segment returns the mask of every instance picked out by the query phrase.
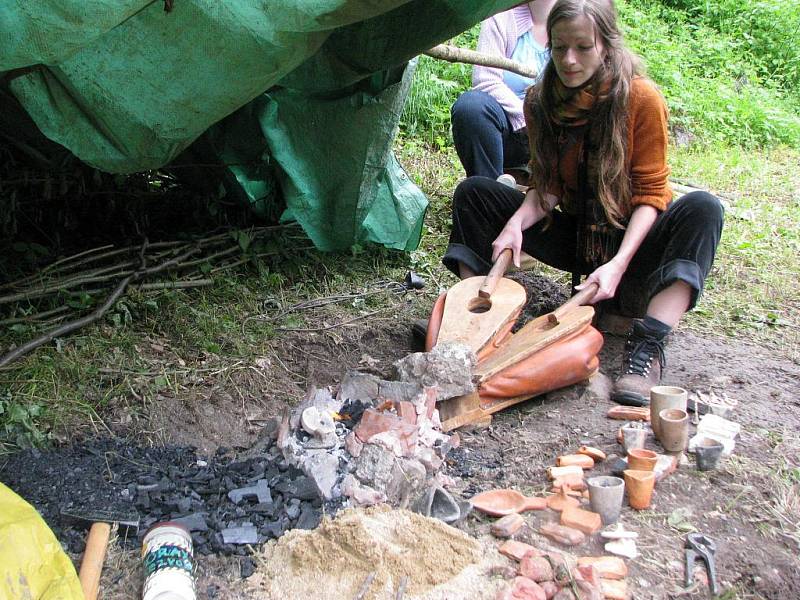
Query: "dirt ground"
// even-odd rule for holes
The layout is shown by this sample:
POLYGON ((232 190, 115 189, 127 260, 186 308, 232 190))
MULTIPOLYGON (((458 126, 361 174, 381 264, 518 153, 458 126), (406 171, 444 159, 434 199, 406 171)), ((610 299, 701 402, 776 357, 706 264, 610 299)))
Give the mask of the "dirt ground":
MULTIPOLYGON (((740 402, 732 417, 743 426, 733 456, 725 459, 718 470, 705 473, 694 470, 693 459, 658 485, 651 510, 637 512, 625 507, 621 521, 639 533, 639 557, 629 561, 628 583, 635 599, 707 598, 705 586, 683 587, 683 540, 687 531, 699 530, 716 540, 718 577, 724 598, 800 598, 800 501, 798 497, 800 452, 800 366, 744 341, 700 336, 679 329, 670 339, 664 382, 694 389, 723 391, 740 402)), ((401 301, 393 314, 324 331, 295 331, 278 337, 266 354, 249 365, 235 364, 222 371, 201 373, 194 384, 142 406, 133 398, 118 401, 103 418, 119 434, 135 434, 140 442, 190 444, 209 454, 219 445, 245 448, 254 443, 266 418, 277 415, 285 402, 297 403, 311 386, 335 386, 349 368, 387 376, 394 361, 414 350, 410 322, 425 313, 428 300, 422 296, 401 301)), ((466 497, 492 487, 513 487, 530 494, 546 490, 545 468, 554 464, 555 457, 587 443, 611 453, 620 452, 614 436, 621 422, 606 419, 609 402, 584 400, 583 386, 574 386, 515 406, 496 415, 490 428, 462 433, 462 445, 448 462, 447 472, 456 479, 456 491, 466 497)), ((200 600, 255 598, 239 575, 239 559, 209 556, 198 559, 197 595, 200 600)), ((103 577, 104 598, 137 599, 142 585, 138 553, 113 547, 103 577)), ((564 299, 561 292, 536 277, 522 277, 532 300, 526 311, 529 315, 551 308, 564 299)), ((610 377, 616 375, 623 339, 608 334, 601 356, 602 371, 610 377)), ((524 514, 527 525, 518 538, 544 548, 549 544, 535 532, 541 522, 554 516, 536 512, 524 514)), ((474 513, 460 526, 478 537, 486 537, 491 520, 474 513)), ((598 541, 579 548, 582 555, 603 553, 598 541)), ((156 343, 161 361, 170 362, 170 350, 156 343)), ((602 462, 595 470, 603 473, 602 462)))

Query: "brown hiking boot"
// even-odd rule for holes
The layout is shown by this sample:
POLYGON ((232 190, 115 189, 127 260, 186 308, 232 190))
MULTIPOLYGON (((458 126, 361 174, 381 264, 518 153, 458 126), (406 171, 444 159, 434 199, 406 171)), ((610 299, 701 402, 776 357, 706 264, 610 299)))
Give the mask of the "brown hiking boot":
POLYGON ((620 404, 631 406, 648 406, 650 389, 660 382, 665 360, 664 350, 666 334, 658 333, 651 330, 640 321, 635 321, 625 345, 621 375, 616 381, 612 393, 612 400, 620 404))

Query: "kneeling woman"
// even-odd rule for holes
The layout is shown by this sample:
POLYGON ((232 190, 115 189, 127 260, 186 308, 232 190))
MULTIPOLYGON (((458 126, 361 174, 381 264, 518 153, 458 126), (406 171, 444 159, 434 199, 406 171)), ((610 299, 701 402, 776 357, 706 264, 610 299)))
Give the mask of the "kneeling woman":
POLYGON ((642 75, 639 60, 623 45, 612 0, 557 0, 546 22, 551 56, 541 79, 525 96, 524 111, 531 144, 531 185, 525 194, 486 177, 469 177, 457 187, 454 198, 453 229, 443 264, 463 278, 487 272, 498 253, 510 247, 516 267, 523 252, 555 268, 588 276, 579 289, 596 282, 598 288, 591 303, 613 299, 624 306, 629 298, 639 299, 642 307, 626 342, 622 371, 615 383, 613 399, 625 405, 647 405, 650 388, 658 383, 665 362, 664 347, 667 334, 685 312, 695 306, 712 265, 722 229, 723 211, 719 200, 704 192, 693 192, 672 203, 667 164, 667 110, 663 99, 653 83, 642 75))

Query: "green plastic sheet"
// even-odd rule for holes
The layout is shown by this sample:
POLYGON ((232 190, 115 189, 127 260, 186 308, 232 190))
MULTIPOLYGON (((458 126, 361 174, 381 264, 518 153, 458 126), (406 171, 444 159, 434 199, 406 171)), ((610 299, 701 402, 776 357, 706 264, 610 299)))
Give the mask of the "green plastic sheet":
POLYGON ((123 0, 8 0, 0 10, 0 39, 5 40, 0 65, 8 87, 44 135, 69 149, 82 160, 107 172, 126 173, 163 167, 205 134, 204 145, 218 149, 218 157, 232 166, 229 178, 257 211, 268 212, 272 203, 281 202, 286 206, 285 218, 297 219, 318 248, 336 251, 367 240, 406 250, 416 246, 427 201, 399 167, 390 150, 413 71, 408 62, 420 52, 464 30, 489 15, 514 4, 505 0, 174 0, 168 13, 163 1, 123 0))

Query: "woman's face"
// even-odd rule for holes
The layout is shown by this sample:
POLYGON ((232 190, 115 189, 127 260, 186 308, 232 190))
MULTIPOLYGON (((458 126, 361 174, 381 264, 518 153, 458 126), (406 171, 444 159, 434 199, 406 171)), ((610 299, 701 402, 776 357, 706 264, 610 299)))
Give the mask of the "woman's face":
POLYGON ((605 49, 601 40, 596 34, 593 24, 584 14, 574 19, 558 21, 551 29, 551 51, 555 69, 562 83, 567 87, 573 88, 581 86, 590 80, 605 59, 605 49))

